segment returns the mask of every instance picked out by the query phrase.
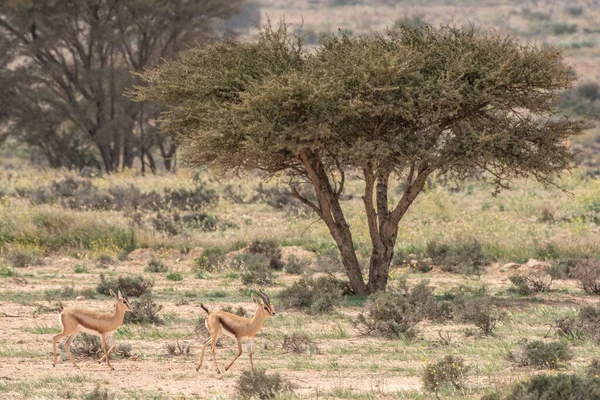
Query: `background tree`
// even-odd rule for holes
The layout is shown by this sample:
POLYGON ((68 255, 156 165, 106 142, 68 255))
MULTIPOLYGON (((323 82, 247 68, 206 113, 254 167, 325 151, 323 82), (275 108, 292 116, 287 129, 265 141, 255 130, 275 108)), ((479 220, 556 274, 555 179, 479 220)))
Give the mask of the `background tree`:
POLYGON ((301 39, 289 34, 284 23, 276 29, 266 26, 255 41, 229 41, 185 52, 177 59, 142 74, 148 85, 137 89, 137 99, 156 101, 169 107, 162 121, 165 131, 179 132, 183 141, 183 158, 193 165, 207 165, 225 171, 243 172, 258 169, 269 175, 288 176, 296 197, 317 213, 327 226, 340 251, 346 272, 355 293, 363 295, 386 289, 399 223, 434 171, 459 180, 476 169, 487 171, 498 189, 506 188, 513 177, 531 177, 550 184, 554 175, 570 167, 572 157, 564 141, 583 132, 584 122, 553 118, 558 91, 570 86, 572 80, 558 50, 551 48, 541 49, 470 27, 451 27, 411 29, 401 25, 387 32, 352 38, 345 35, 326 38, 314 52, 304 52, 301 39), (360 174, 365 182, 363 199, 372 247, 367 283, 364 279, 355 252, 352 233, 340 202, 348 172, 360 174), (388 189, 391 176, 404 181, 403 194, 393 203, 388 189), (307 182, 313 186, 316 202, 300 194, 296 185, 307 182))
POLYGON ((12 136, 42 151, 52 166, 78 166, 95 164, 109 171, 132 166, 136 156, 141 159, 143 169, 147 161, 152 169, 156 168, 152 150, 159 151, 168 170, 177 147, 170 135, 158 132, 151 123, 161 110, 150 104, 135 104, 123 96, 123 92, 137 82, 134 72, 156 64, 161 58, 169 59, 187 47, 211 42, 222 34, 221 23, 241 10, 242 0, 173 0, 83 0, 73 1, 51 0, 8 0, 0 3, 0 46, 10 50, 0 64, 0 79, 2 86, 4 119, 12 136))

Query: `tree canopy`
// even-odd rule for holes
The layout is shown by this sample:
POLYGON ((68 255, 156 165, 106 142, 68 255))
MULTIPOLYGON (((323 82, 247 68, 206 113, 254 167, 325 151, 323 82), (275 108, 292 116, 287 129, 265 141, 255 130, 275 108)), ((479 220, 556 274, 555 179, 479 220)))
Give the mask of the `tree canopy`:
POLYGON ((557 48, 540 48, 470 26, 456 28, 451 26, 411 28, 401 24, 389 30, 358 37, 343 34, 325 37, 317 48, 307 52, 302 45, 302 38, 291 34, 283 22, 276 28, 266 25, 255 40, 231 40, 183 53, 180 57, 141 74, 146 85, 137 88, 137 100, 153 100, 168 107, 162 118, 162 129, 180 134, 184 160, 194 165, 205 165, 225 171, 243 172, 256 169, 272 174, 289 176, 292 187, 306 181, 314 186, 316 200, 310 200, 294 190, 296 196, 319 215, 328 227, 339 248, 352 287, 359 295, 384 290, 400 221, 433 172, 460 179, 477 170, 488 171, 498 189, 506 188, 514 177, 532 177, 546 184, 571 165, 572 156, 565 144, 569 137, 581 133, 586 123, 558 117, 554 114, 560 91, 571 86, 573 79, 557 48), (364 203, 372 245, 368 283, 363 279, 354 250, 352 235, 339 201, 347 172, 357 172, 365 179, 364 203), (392 175, 405 181, 404 191, 397 204, 390 204, 387 185, 392 175))

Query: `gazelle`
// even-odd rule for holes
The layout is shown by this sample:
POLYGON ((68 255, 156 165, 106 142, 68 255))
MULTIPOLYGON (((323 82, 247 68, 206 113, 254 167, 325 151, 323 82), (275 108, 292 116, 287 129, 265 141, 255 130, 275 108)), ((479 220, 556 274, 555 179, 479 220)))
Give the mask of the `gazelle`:
POLYGON ((216 342, 223 333, 237 340, 238 353, 225 369, 225 371, 229 370, 235 361, 239 358, 242 353, 242 339, 247 339, 247 350, 249 357, 252 373, 254 369, 252 358, 252 348, 253 340, 255 336, 261 328, 265 319, 270 316, 275 316, 275 312, 270 302, 269 296, 261 290, 255 292, 262 300, 262 302, 252 294, 252 299, 258 306, 253 318, 245 318, 224 311, 210 312, 202 303, 201 306, 208 314, 205 324, 211 336, 204 341, 198 365, 196 371, 201 368, 206 347, 210 342, 212 358, 218 373, 223 374, 216 360, 215 353, 216 342))
POLYGON ((110 364, 109 357, 116 345, 107 351, 107 336, 119 328, 123 322, 125 312, 134 310, 133 309, 126 295, 120 288, 117 295, 110 289, 110 295, 116 302, 114 314, 102 313, 83 309, 73 308, 62 311, 59 317, 59 321, 62 326, 63 331, 53 337, 53 354, 54 356, 52 365, 55 366, 57 359, 57 343, 64 337, 68 336, 65 346, 65 350, 74 367, 78 367, 74 360, 70 351, 70 345, 80 331, 100 336, 101 338, 104 355, 99 361, 100 364, 106 357, 106 363, 109 368, 114 369, 110 364))

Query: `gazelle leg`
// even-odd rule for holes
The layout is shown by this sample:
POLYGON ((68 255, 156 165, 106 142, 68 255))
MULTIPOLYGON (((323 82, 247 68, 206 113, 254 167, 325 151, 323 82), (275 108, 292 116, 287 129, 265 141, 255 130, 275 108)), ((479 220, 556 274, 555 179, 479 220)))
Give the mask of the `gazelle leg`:
POLYGON ((241 356, 242 352, 242 345, 241 340, 240 338, 236 338, 237 341, 238 351, 237 355, 234 358, 225 369, 226 371, 230 369, 234 362, 241 356))
MULTIPOLYGON (((110 348, 109 349, 107 354, 109 355, 114 351, 116 347, 116 343, 110 348)), ((107 355, 103 355, 101 359, 97 362, 101 363, 105 359, 107 355)))
POLYGON ((72 355, 70 350, 70 346, 72 342, 78 334, 79 332, 76 330, 69 336, 65 344, 65 350, 68 356, 74 367, 78 368, 78 367, 72 355))
POLYGON ((210 337, 205 340, 204 339, 203 346, 201 352, 201 353, 198 366, 197 365, 196 371, 199 371, 200 367, 201 368, 203 361, 204 354, 206 347, 211 340, 211 338, 210 337))
POLYGON ((247 345, 247 350, 249 357, 251 368, 252 373, 254 373, 254 368, 252 356, 252 352, 253 340, 249 340, 246 345, 247 345))
POLYGON ((110 359, 109 354, 107 351, 106 338, 106 334, 102 334, 101 336, 102 346, 106 357, 106 361, 107 365, 110 369, 114 369, 110 364, 109 357, 110 359))
POLYGON ((222 372, 217 362, 216 357, 215 351, 216 347, 216 342, 218 339, 218 335, 211 335, 211 353, 213 361, 214 364, 216 369, 219 374, 222 374, 222 372))
POLYGON ((57 346, 58 342, 64 337, 69 335, 64 332, 64 331, 54 336, 53 337, 53 360, 52 365, 55 366, 57 361, 57 346))

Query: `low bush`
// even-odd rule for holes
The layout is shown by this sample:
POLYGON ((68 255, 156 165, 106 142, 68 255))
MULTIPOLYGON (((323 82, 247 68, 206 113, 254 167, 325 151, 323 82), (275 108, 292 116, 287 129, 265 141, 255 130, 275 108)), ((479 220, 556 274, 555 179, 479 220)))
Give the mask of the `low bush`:
POLYGON ((220 266, 225 260, 225 251, 220 247, 209 247, 204 249, 202 253, 199 257, 194 260, 192 269, 196 273, 201 271, 204 272, 214 272, 218 270, 220 266))
POLYGON ((98 384, 94 390, 86 394, 83 398, 83 400, 115 400, 115 394, 111 393, 105 389, 101 389, 99 385, 98 384))
POLYGON ((600 294, 600 260, 587 259, 583 261, 577 266, 572 274, 574 278, 578 279, 582 288, 586 293, 591 294, 600 294))
POLYGON ((480 335, 488 336, 492 334, 495 327, 504 317, 504 313, 500 312, 494 303, 492 298, 488 295, 484 286, 483 288, 473 291, 461 287, 452 302, 453 314, 456 320, 473 324, 478 328, 480 335))
POLYGON ((242 272, 240 277, 242 282, 246 285, 270 285, 274 283, 275 276, 274 275, 273 270, 270 265, 270 260, 267 256, 262 254, 245 253, 235 258, 235 262, 239 269, 240 268, 242 272))
POLYGON ((163 307, 163 306, 155 303, 150 295, 146 295, 132 302, 133 311, 125 313, 124 323, 129 324, 133 323, 138 324, 146 324, 159 325, 165 322, 160 318, 159 314, 163 307))
POLYGON ((520 366, 530 366, 542 369, 556 369, 563 363, 572 359, 573 355, 569 345, 564 342, 552 342, 548 343, 538 340, 533 341, 524 341, 517 350, 511 351, 508 355, 509 360, 520 366))
POLYGON ((166 279, 172 281, 182 281, 183 279, 183 274, 179 271, 171 271, 166 275, 166 279))
POLYGON ((327 274, 331 274, 342 271, 343 266, 338 248, 337 249, 331 248, 317 254, 317 257, 315 265, 317 271, 322 272, 327 274))
POLYGON ((427 256, 432 259, 433 265, 439 265, 445 272, 460 273, 479 273, 479 268, 488 263, 482 247, 479 241, 473 240, 472 242, 458 243, 453 245, 441 243, 433 241, 428 242, 426 250, 427 256))
POLYGON ((189 343, 183 342, 180 343, 177 339, 175 343, 167 343, 165 346, 166 351, 167 349, 167 354, 174 356, 189 355, 191 350, 191 347, 189 343))
POLYGON ((311 336, 304 332, 300 331, 296 331, 291 333, 284 336, 283 344, 283 348, 285 352, 289 353, 302 354, 321 354, 320 350, 313 340, 311 336))
POLYGON ((600 359, 596 358, 594 358, 587 367, 586 374, 587 377, 593 379, 600 379, 600 359))
POLYGON ((154 282, 141 276, 131 277, 126 277, 120 276, 116 279, 107 279, 102 272, 100 275, 100 282, 96 288, 97 292, 104 295, 109 296, 111 288, 116 294, 120 288, 123 289, 129 297, 138 297, 150 292, 150 290, 153 286, 154 282))
POLYGON ((71 344, 70 350, 73 355, 85 357, 98 358, 102 357, 104 355, 102 347, 100 338, 98 336, 84 333, 80 333, 71 344))
POLYGON ((86 274, 90 272, 89 271, 86 265, 80 264, 75 264, 73 269, 75 273, 79 274, 86 273, 86 274))
POLYGON ((423 388, 425 391, 437 393, 441 387, 450 386, 456 389, 461 389, 465 387, 466 377, 470 369, 470 366, 466 365, 464 359, 458 356, 447 355, 440 361, 433 363, 428 363, 425 367, 421 376, 421 379, 423 383, 423 388))
POLYGON ((489 400, 561 400, 569 399, 586 400, 594 400, 600 398, 600 380, 583 377, 571 374, 560 374, 556 375, 537 375, 529 377, 525 380, 517 383, 506 395, 497 395, 494 397, 488 397, 489 400))
POLYGON ((10 265, 14 268, 26 268, 24 267, 43 265, 43 260, 42 256, 38 250, 27 248, 14 248, 7 251, 4 257, 10 265))
POLYGON ((284 269, 287 274, 292 274, 299 275, 305 272, 307 265, 308 264, 304 261, 295 257, 295 256, 291 255, 288 260, 288 261, 285 265, 284 269))
POLYGON ((278 373, 266 374, 265 370, 258 370, 253 373, 250 371, 244 371, 239 377, 236 383, 236 391, 240 398, 245 399, 256 399, 265 400, 274 399, 285 393, 292 393, 294 389, 292 384, 288 382, 278 373))
POLYGON ((344 290, 343 286, 348 284, 338 280, 331 276, 321 277, 315 279, 307 276, 303 276, 289 287, 281 291, 278 296, 281 307, 286 308, 292 308, 307 309, 309 313, 319 314, 332 312, 335 308, 340 306, 344 290))
POLYGON ((572 339, 581 338, 585 338, 593 341, 600 342, 600 308, 592 306, 585 306, 580 309, 576 317, 572 317, 568 316, 556 319, 554 322, 554 327, 559 335, 572 339))
POLYGON ((160 260, 155 258, 151 258, 148 262, 146 267, 144 270, 145 272, 158 273, 163 273, 168 271, 168 267, 166 267, 164 263, 160 260))
POLYGON ((266 256, 269 260, 269 264, 270 268, 277 270, 282 270, 284 266, 282 259, 282 251, 280 245, 277 241, 270 239, 265 240, 255 240, 250 244, 248 248, 248 252, 252 254, 257 254, 266 256))
POLYGON ((531 274, 519 274, 510 276, 510 282, 514 285, 514 289, 518 294, 526 296, 531 294, 550 291, 553 279, 551 275, 529 273, 531 274))
POLYGON ((426 318, 436 319, 441 318, 444 313, 442 309, 443 305, 435 302, 432 288, 428 286, 428 281, 423 281, 410 290, 403 281, 399 290, 389 290, 385 292, 371 295, 366 305, 366 312, 361 313, 353 322, 354 327, 363 334, 391 338, 400 338, 413 339, 417 334, 416 325, 426 318))

